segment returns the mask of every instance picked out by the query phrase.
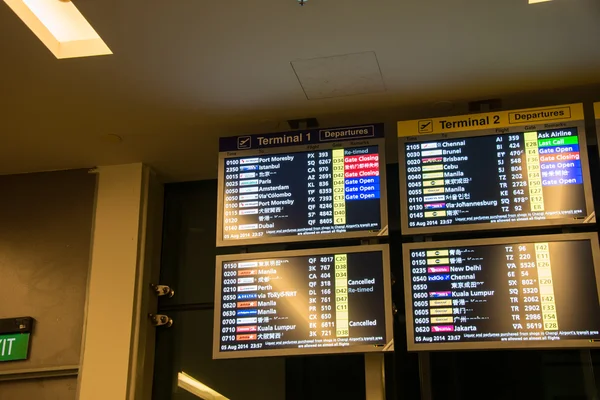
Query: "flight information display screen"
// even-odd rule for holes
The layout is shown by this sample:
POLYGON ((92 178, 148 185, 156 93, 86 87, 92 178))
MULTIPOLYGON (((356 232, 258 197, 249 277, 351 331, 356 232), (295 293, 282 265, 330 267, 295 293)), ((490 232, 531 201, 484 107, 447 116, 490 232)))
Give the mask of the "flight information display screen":
POLYGON ((215 308, 214 358, 256 357, 260 356, 349 352, 383 351, 392 338, 391 323, 391 307, 388 252, 387 246, 376 245, 342 248, 256 254, 241 256, 231 255, 218 257, 215 308))
MULTIPOLYGON (((376 236, 386 232, 385 163, 383 159, 384 150, 382 140, 356 140, 342 142, 330 141, 320 144, 254 151, 221 152, 219 202, 218 245, 227 245, 304 240, 314 240, 322 235, 332 238, 376 236)), ((306 134, 300 133, 301 138, 297 141, 308 140, 306 134)), ((264 138, 257 143, 265 143, 264 138)))
POLYGON ((436 350, 494 348, 595 346, 600 337, 600 310, 598 292, 598 279, 595 267, 598 255, 598 234, 567 234, 513 238, 455 241, 421 244, 414 243, 404 247, 407 322, 410 350, 436 350))
POLYGON ((576 127, 454 138, 437 138, 403 143, 405 174, 406 179, 402 183, 407 201, 404 206, 405 222, 408 229, 436 230, 465 225, 486 225, 497 224, 500 229, 509 224, 516 226, 560 223, 567 224, 595 221, 594 217, 586 220, 590 213, 591 202, 586 198, 588 179, 585 150, 585 144, 581 143, 576 127))

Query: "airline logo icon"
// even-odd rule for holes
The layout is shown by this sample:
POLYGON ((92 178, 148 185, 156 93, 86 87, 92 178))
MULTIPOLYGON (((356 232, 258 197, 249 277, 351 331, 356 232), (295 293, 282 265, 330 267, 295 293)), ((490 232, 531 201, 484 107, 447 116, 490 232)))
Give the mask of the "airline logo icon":
POLYGON ((239 210, 239 215, 251 215, 258 214, 258 209, 249 209, 245 210, 239 210))
POLYGON ((447 214, 445 210, 441 210, 439 211, 433 211, 425 212, 424 214, 425 218, 440 217, 445 217, 447 214))
POLYGON ((436 292, 429 292, 429 296, 432 298, 444 298, 451 297, 451 291, 438 291, 436 292))
POLYGON ((248 172, 244 173, 240 173, 239 175, 239 179, 245 179, 256 178, 256 173, 254 172, 248 172))
MULTIPOLYGON (((429 181, 423 181, 423 186, 426 187, 443 186, 444 184, 444 180, 431 180, 429 181)), ((241 188, 240 191, 241 193, 241 188)))
POLYGON ((257 299, 257 294, 255 293, 247 293, 243 294, 238 294, 237 296, 237 300, 246 300, 257 299))
POLYGON ((245 208, 254 207, 258 207, 258 202, 256 201, 252 201, 250 202, 240 202, 239 204, 239 208, 245 208))
POLYGON ((441 156, 443 153, 441 149, 437 149, 439 150, 430 150, 422 151, 421 154, 422 157, 437 156, 441 156))
MULTIPOLYGON (((435 209, 441 209, 445 208, 445 203, 430 203, 432 204, 427 204, 423 207, 428 210, 435 209)), ((427 190, 432 190, 430 189, 424 189, 427 190)), ((441 188, 442 190, 443 193, 443 188, 441 188)))
POLYGON ((238 268, 254 268, 259 266, 259 263, 255 261, 252 261, 248 262, 239 262, 238 264, 238 268))
POLYGON ((441 326, 431 326, 432 332, 438 333, 441 332, 453 332, 454 330, 454 329, 453 325, 443 325, 441 326))
MULTIPOLYGON (((431 173, 424 173, 423 175, 423 179, 428 180, 434 180, 445 177, 443 172, 433 172, 431 173)), ((433 185, 427 185, 430 186, 435 186, 433 185)))
POLYGON ((258 185, 258 180, 256 179, 249 179, 251 180, 247 180, 239 181, 239 185, 241 186, 245 186, 258 185))
POLYGON ((258 186, 254 186, 256 187, 251 187, 241 188, 239 189, 239 193, 251 193, 258 192, 258 186))
POLYGON ((428 172, 429 171, 438 171, 443 170, 443 165, 441 164, 437 164, 433 165, 423 165, 422 167, 422 171, 428 172))
POLYGON ((250 285, 246 286, 238 286, 237 288, 238 292, 244 292, 253 291, 257 291, 257 285, 250 285))
POLYGON ((243 225, 239 225, 238 228, 240 230, 251 230, 258 229, 258 224, 245 224, 243 225))
POLYGON ((440 265, 449 264, 449 259, 447 258, 429 258, 431 259, 427 259, 427 265, 440 265))
POLYGON ((257 315, 257 310, 255 309, 251 309, 253 310, 238 310, 237 313, 238 316, 242 316, 257 315))
POLYGON ((443 195, 435 195, 433 196, 424 196, 424 199, 423 197, 424 202, 437 202, 445 200, 445 196, 443 195))
POLYGON ((430 315, 451 315, 453 311, 452 312, 452 308, 432 308, 434 309, 430 309, 430 315))
POLYGON ((257 275, 257 270, 242 270, 237 273, 239 277, 240 276, 246 276, 257 275))
POLYGON ((243 278, 238 278, 237 283, 240 284, 248 284, 256 282, 254 277, 245 277, 243 278))
POLYGON ((241 335, 236 335, 236 340, 239 341, 246 341, 257 340, 257 334, 239 334, 241 335))
POLYGON ((432 188, 425 188, 423 191, 424 194, 438 194, 446 192, 444 187, 434 187, 432 188))
POLYGON ((254 194, 247 194, 241 195, 239 196, 239 200, 258 200, 258 193, 254 194))
POLYGON ((451 317, 432 317, 430 320, 432 324, 445 323, 453 323, 453 317, 449 316, 451 317))
POLYGON ((423 158, 422 161, 423 164, 428 164, 439 163, 443 162, 443 158, 441 157, 430 157, 428 158, 423 158))
POLYGON ((452 306, 452 301, 451 299, 447 299, 445 300, 430 300, 429 305, 430 303, 430 307, 443 306, 452 306))
POLYGON ((439 267, 428 267, 428 273, 445 273, 450 272, 450 267, 448 266, 441 266, 439 267))
POLYGON ((436 142, 432 142, 434 143, 422 143, 421 145, 421 149, 434 149, 438 147, 438 143, 436 142))
POLYGON ((257 324, 257 317, 250 317, 246 318, 238 318, 236 319, 236 323, 240 325, 251 324, 257 324))
POLYGON ((434 257, 445 256, 449 256, 449 250, 445 249, 443 250, 430 250, 426 252, 428 258, 429 257, 434 257))
POLYGON ((253 326, 241 326, 236 328, 236 332, 238 333, 257 332, 257 326, 255 325, 253 326))
POLYGON ((252 158, 240 159, 240 165, 256 164, 259 163, 260 159, 258 157, 254 157, 252 158))
POLYGON ((448 274, 442 274, 438 275, 429 275, 428 277, 428 281, 449 281, 450 279, 450 275, 448 274))
POLYGON ((241 302, 237 302, 237 306, 238 308, 242 308, 257 307, 257 301, 243 301, 241 302))
POLYGON ((259 166, 257 165, 244 165, 239 167, 241 172, 246 171, 257 171, 259 170, 259 166))

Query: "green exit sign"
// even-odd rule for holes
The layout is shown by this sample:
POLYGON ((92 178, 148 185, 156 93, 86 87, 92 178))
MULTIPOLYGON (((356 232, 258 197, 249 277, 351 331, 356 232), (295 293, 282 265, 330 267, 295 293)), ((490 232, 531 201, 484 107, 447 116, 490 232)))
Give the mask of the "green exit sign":
POLYGON ((0 362, 8 361, 25 360, 28 358, 29 343, 30 337, 30 333, 16 333, 12 334, 6 334, 0 335, 0 362))
POLYGON ((26 360, 29 354, 30 336, 32 332, 34 321, 33 317, 19 317, 17 318, 10 318, 0 319, 0 362, 22 360, 26 360))

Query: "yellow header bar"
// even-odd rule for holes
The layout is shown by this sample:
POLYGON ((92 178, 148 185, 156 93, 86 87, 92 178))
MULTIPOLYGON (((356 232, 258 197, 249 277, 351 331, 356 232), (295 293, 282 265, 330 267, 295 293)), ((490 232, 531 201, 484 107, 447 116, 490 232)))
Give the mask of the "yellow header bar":
MULTIPOLYGON (((584 120, 583 103, 564 105, 526 109, 494 112, 437 118, 403 121, 398 121, 398 137, 457 132, 530 125, 535 124, 584 120)), ((600 108, 595 114, 600 117, 600 108)))
POLYGON ((598 103, 594 103, 594 109, 595 119, 600 119, 600 102, 596 102, 598 103))

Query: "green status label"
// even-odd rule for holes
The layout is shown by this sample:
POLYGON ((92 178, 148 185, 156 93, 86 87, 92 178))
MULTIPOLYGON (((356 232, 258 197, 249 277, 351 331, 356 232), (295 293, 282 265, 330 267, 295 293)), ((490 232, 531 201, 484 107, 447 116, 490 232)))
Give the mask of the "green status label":
POLYGON ((578 144, 578 137, 576 136, 569 136, 567 137, 558 138, 544 139, 539 139, 538 142, 538 146, 540 147, 561 146, 570 145, 574 145, 578 144))
POLYGON ((8 361, 25 360, 28 356, 30 333, 17 333, 13 334, 8 334, 0 335, 0 362, 8 361))

